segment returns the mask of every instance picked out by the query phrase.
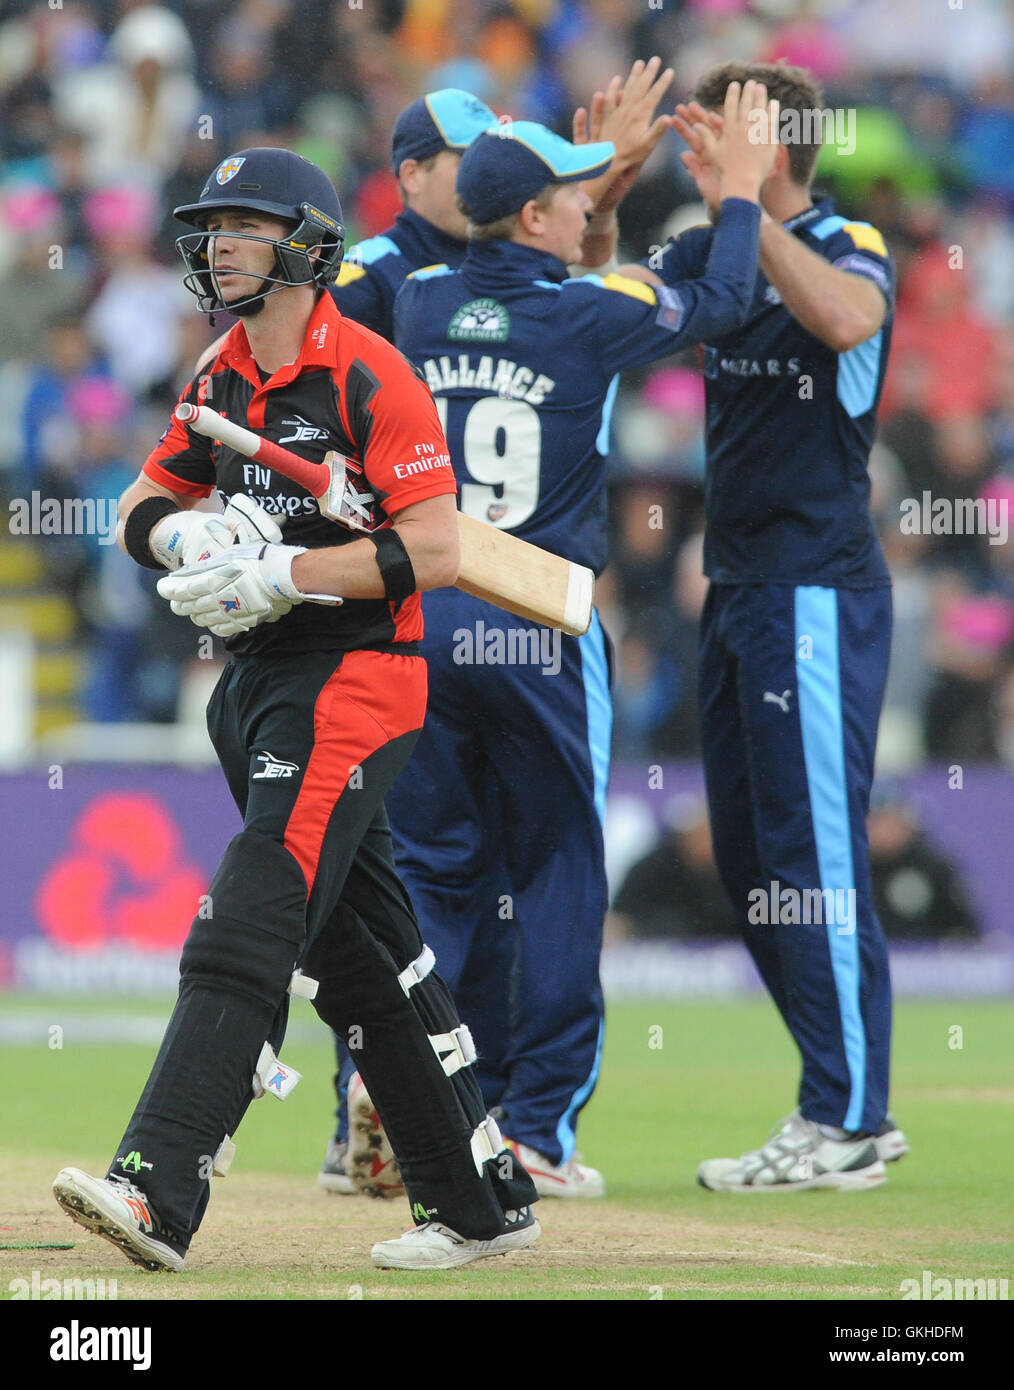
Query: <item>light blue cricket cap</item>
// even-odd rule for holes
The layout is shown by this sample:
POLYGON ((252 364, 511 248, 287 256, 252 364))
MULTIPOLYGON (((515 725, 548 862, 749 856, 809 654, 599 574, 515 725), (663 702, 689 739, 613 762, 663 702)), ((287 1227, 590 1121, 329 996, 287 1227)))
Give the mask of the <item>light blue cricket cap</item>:
POLYGON ((486 130, 465 151, 457 177, 456 190, 467 206, 470 220, 477 225, 489 224, 518 211, 548 184, 576 182, 593 178, 607 171, 616 151, 611 142, 575 145, 541 125, 530 121, 508 121, 486 130))
POLYGON ((457 88, 445 88, 420 97, 401 112, 396 120, 392 137, 392 164, 396 175, 404 159, 424 160, 444 150, 464 151, 484 129, 497 120, 494 112, 471 93, 457 88))

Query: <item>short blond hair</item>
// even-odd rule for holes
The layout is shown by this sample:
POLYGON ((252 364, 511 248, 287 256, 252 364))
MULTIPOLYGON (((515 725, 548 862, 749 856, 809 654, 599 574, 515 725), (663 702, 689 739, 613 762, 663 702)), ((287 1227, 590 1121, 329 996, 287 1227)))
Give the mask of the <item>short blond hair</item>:
MULTIPOLYGON (((487 241, 497 239, 512 240, 520 224, 520 210, 491 223, 483 224, 474 223, 468 206, 461 196, 457 195, 455 200, 458 210, 468 218, 468 236, 470 240, 487 241)), ((540 210, 545 210, 551 202, 556 192, 562 185, 558 183, 549 183, 532 199, 540 210)))

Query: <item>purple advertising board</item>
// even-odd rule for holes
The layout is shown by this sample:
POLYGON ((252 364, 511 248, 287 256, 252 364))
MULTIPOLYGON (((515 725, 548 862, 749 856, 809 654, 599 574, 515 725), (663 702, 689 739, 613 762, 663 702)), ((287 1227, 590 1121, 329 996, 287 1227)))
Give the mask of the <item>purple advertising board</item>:
MULTIPOLYGON (((0 935, 0 989, 58 993, 159 993, 175 991, 179 951, 228 841, 240 829, 240 817, 218 770, 111 764, 72 765, 0 777, 5 826, 4 902, 0 935)), ((894 780, 892 788, 915 808, 928 835, 958 865, 984 928, 983 941, 975 946, 910 948, 891 952, 898 993, 1014 993, 1014 861, 1012 827, 1014 774, 995 769, 964 769, 962 788, 951 787, 948 769, 939 767, 894 780)), ((709 947, 670 943, 637 943, 607 951, 602 974, 611 994, 722 995, 755 989, 759 985, 747 954, 736 942, 709 947)), ((700 767, 672 764, 649 778, 644 768, 613 768, 607 821, 607 843, 623 819, 639 827, 625 857, 648 850, 674 796, 701 794, 700 767)))

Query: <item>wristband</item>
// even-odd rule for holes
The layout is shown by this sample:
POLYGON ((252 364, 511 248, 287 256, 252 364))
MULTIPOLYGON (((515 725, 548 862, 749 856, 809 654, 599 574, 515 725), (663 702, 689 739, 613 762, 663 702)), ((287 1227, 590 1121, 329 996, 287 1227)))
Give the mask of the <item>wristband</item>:
POLYGON ((133 507, 124 524, 124 548, 134 561, 147 569, 162 570, 167 567, 153 556, 148 543, 151 530, 165 517, 179 512, 179 506, 167 498, 155 496, 143 499, 133 507))
POLYGON ((391 528, 385 528, 367 535, 376 546, 376 562, 384 583, 386 597, 389 601, 400 603, 416 592, 416 579, 410 558, 399 534, 391 528))

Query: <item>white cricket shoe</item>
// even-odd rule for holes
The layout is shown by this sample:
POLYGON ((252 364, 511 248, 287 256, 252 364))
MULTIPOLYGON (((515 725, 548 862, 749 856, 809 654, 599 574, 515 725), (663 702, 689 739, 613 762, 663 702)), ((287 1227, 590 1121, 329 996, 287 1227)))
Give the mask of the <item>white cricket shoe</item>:
POLYGON ((341 1195, 356 1195, 358 1190, 346 1172, 347 1143, 333 1140, 328 1145, 323 1163, 318 1175, 318 1185, 328 1192, 341 1195))
POLYGON ((910 1152, 910 1147, 902 1131, 898 1129, 892 1116, 888 1114, 874 1137, 874 1141, 878 1158, 886 1162, 897 1161, 910 1152))
POLYGON ((531 1177, 540 1196, 572 1198, 599 1198, 605 1195, 604 1178, 600 1172, 579 1162, 576 1154, 561 1165, 553 1164, 551 1160, 528 1145, 505 1139, 505 1146, 514 1152, 531 1177))
POLYGON ((531 1247, 541 1234, 541 1228, 529 1207, 505 1213, 509 1228, 497 1237, 487 1240, 467 1239, 439 1222, 428 1222, 410 1230, 397 1239, 380 1242, 373 1246, 371 1256, 373 1264, 380 1268, 427 1270, 457 1267, 485 1257, 505 1255, 513 1251, 531 1247))
POLYGON ((818 1189, 863 1190, 878 1186, 886 1181, 886 1172, 872 1137, 836 1139, 828 1136, 824 1127, 803 1118, 797 1111, 782 1123, 777 1133, 760 1149, 746 1153, 738 1159, 722 1158, 707 1160, 700 1165, 697 1176, 700 1185, 712 1191, 763 1192, 818 1189))
POLYGON ((53 1182, 53 1192, 59 1204, 74 1221, 118 1246, 130 1261, 152 1271, 181 1271, 185 1257, 159 1236, 157 1223, 145 1193, 126 1180, 94 1178, 75 1168, 64 1168, 53 1182))
POLYGON ((349 1081, 347 1097, 349 1124, 348 1147, 345 1156, 345 1171, 354 1191, 378 1198, 402 1197, 405 1193, 396 1159, 379 1117, 360 1074, 355 1071, 349 1081))

